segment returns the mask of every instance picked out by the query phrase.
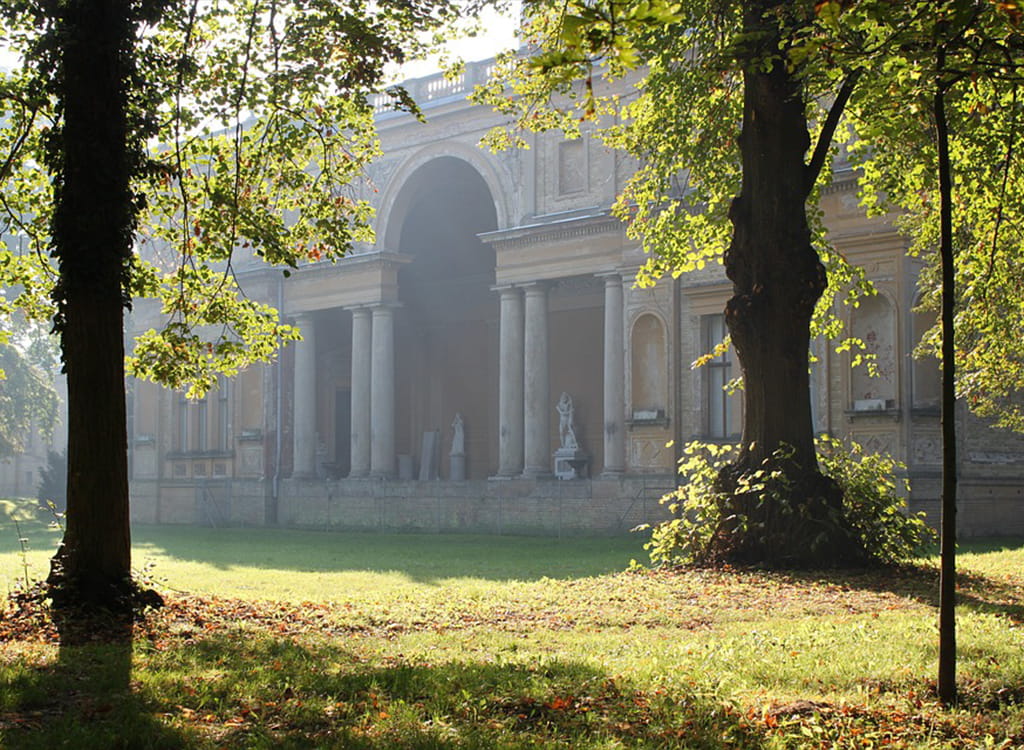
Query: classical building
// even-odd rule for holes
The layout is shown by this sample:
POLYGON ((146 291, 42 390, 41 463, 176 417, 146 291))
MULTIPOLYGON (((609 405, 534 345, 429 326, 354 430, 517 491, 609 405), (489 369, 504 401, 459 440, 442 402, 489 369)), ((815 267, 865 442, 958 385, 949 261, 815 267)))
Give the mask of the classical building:
MULTIPOLYGON (((131 464, 134 517, 147 522, 298 525, 343 528, 569 533, 620 531, 661 515, 656 498, 672 485, 680 446, 693 439, 737 440, 742 400, 721 387, 739 373, 728 353, 695 370, 690 363, 724 337, 723 307, 731 288, 717 266, 641 290, 632 281, 645 256, 608 209, 635 165, 589 136, 567 142, 555 134, 531 136, 531 149, 492 154, 477 143, 502 117, 466 102, 465 94, 489 72, 487 62, 469 65, 458 81, 435 76, 410 82, 411 92, 426 110, 427 124, 395 112, 380 112, 377 122, 386 154, 370 168, 378 241, 337 262, 304 266, 285 280, 280 272, 255 265, 240 271, 248 294, 276 301, 305 337, 270 364, 251 368, 197 402, 147 383, 132 384, 131 464), (565 446, 565 417, 556 410, 562 393, 569 395, 574 448, 556 468, 555 453, 565 446)), ((851 328, 877 356, 877 378, 820 342, 812 375, 817 429, 855 438, 870 449, 891 453, 909 466, 913 507, 936 513, 939 471, 938 371, 934 361, 913 359, 912 351, 930 322, 913 312, 919 261, 905 256, 905 242, 887 222, 863 218, 852 177, 840 174, 823 201, 834 244, 852 261, 863 265, 880 292, 849 311, 851 328)), ((990 429, 965 413, 961 417, 961 523, 964 533, 1023 533, 1024 439, 990 429)), ((140 306, 133 323, 141 330, 158 323, 140 306)))

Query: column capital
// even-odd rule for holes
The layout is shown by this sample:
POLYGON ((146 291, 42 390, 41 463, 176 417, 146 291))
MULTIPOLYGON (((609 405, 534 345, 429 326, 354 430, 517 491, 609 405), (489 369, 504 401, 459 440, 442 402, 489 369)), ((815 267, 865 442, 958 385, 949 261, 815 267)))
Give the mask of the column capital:
POLYGON ((605 271, 594 274, 595 278, 604 279, 606 286, 610 284, 620 284, 624 283, 623 275, 621 271, 617 270, 613 270, 609 271, 605 271))
POLYGON ((524 292, 528 296, 536 296, 547 293, 553 284, 551 280, 539 280, 520 285, 524 292))
POLYGON ((491 286, 489 291, 498 292, 502 294, 516 292, 521 289, 521 285, 513 283, 503 284, 491 286))

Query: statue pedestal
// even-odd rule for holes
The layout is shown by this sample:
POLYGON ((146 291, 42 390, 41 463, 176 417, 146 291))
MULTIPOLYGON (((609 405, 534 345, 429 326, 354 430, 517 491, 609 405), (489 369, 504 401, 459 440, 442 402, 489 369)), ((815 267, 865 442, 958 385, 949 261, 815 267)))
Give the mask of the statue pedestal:
POLYGON ((588 472, 589 456, 582 449, 560 448, 554 452, 554 473, 557 479, 566 480, 586 478, 588 472))
POLYGON ((464 453, 458 453, 456 454, 450 454, 450 464, 449 481, 464 481, 466 478, 466 457, 464 453))

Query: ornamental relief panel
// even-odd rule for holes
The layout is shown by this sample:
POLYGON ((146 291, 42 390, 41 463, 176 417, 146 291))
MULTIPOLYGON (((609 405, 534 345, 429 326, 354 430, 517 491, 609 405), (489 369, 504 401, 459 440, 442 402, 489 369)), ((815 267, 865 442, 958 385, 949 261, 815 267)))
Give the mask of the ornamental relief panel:
POLYGON ((941 439, 938 432, 928 432, 915 434, 912 440, 911 454, 913 463, 919 465, 941 465, 941 439))
POLYGON ((898 457, 895 432, 877 432, 873 433, 861 432, 852 432, 849 437, 861 446, 864 452, 870 454, 879 454, 894 457, 898 457))
POLYGON ((629 470, 644 472, 663 472, 672 470, 674 461, 674 455, 671 448, 665 448, 669 438, 666 430, 664 435, 658 436, 634 436, 630 437, 629 456, 629 470))

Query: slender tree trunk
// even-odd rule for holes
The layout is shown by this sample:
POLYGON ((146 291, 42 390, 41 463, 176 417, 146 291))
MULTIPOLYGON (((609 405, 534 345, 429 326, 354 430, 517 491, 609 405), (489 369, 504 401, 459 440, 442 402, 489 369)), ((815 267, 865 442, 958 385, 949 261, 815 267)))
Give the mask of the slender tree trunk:
MULTIPOLYGON (((954 314, 955 284, 952 230, 952 178, 943 85, 940 80, 937 85, 934 101, 940 190, 940 252, 942 272, 942 401, 941 420, 943 444, 942 466, 939 636, 938 695, 945 705, 957 702, 956 669, 956 630, 955 615, 956 593, 956 551, 957 475, 954 314)), ((939 47, 938 67, 941 75, 945 62, 944 49, 939 47)))
POLYGON ((734 199, 730 212, 735 234, 725 259, 726 272, 733 284, 733 296, 726 305, 726 320, 743 374, 745 404, 741 454, 736 464, 723 472, 720 482, 731 492, 740 473, 758 468, 781 446, 793 452, 784 467, 789 484, 784 490, 799 512, 789 515, 778 505, 757 504, 753 498, 736 497, 736 509, 767 529, 760 540, 740 540, 730 556, 740 561, 803 564, 853 562, 849 540, 836 538, 820 523, 842 499, 837 485, 818 471, 811 411, 809 369, 810 322, 815 305, 827 286, 826 272, 811 242, 806 212, 807 172, 805 161, 810 144, 803 93, 799 77, 789 71, 779 52, 781 38, 779 20, 772 12, 785 4, 775 0, 753 0, 745 5, 745 35, 758 41, 757 49, 748 51, 744 80, 744 117, 740 143, 743 179, 741 194, 734 199), (773 58, 769 71, 763 62, 773 58))
POLYGON ((53 560, 50 579, 57 604, 87 603, 117 609, 125 607, 130 577, 130 541, 127 476, 123 330, 123 311, 135 212, 130 184, 132 157, 127 120, 127 93, 134 33, 128 0, 69 0, 60 7, 57 28, 60 51, 58 85, 63 117, 55 160, 56 203, 53 224, 54 251, 61 273, 55 294, 68 389, 68 425, 69 429, 67 519, 64 539, 53 560))

